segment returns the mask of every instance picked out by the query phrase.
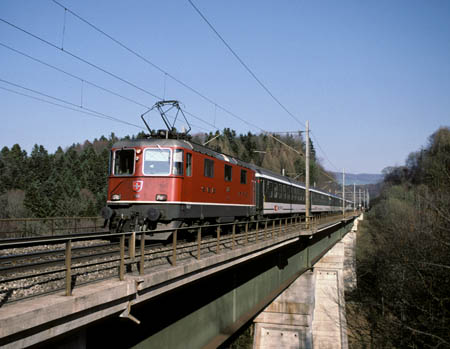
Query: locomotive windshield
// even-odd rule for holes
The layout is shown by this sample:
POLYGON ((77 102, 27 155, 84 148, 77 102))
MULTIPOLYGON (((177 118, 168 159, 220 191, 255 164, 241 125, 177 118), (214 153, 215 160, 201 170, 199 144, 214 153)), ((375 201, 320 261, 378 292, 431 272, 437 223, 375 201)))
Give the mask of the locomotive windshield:
POLYGON ((135 154, 134 149, 121 149, 115 151, 113 156, 114 161, 113 174, 119 176, 132 175, 134 172, 135 154))
POLYGON ((144 152, 144 164, 143 171, 144 175, 170 175, 171 153, 170 149, 151 148, 147 148, 144 152))

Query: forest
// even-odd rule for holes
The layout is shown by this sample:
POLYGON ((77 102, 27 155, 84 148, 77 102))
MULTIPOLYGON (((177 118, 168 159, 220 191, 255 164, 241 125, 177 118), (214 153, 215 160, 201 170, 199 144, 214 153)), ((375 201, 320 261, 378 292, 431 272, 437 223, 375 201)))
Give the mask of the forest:
MULTIPOLYGON (((29 154, 17 143, 10 148, 4 146, 0 153, 0 218, 55 217, 70 217, 97 216, 106 201, 107 182, 109 161, 109 151, 113 143, 120 140, 112 133, 109 137, 102 136, 92 141, 86 141, 82 144, 74 144, 63 150, 60 146, 54 153, 50 153, 41 145, 35 145, 29 154)), ((250 133, 237 135, 234 130, 225 129, 221 132, 194 135, 192 141, 201 144, 210 141, 207 146, 215 150, 280 173, 284 170, 287 176, 305 181, 305 167, 304 158, 296 153, 292 148, 301 153, 305 151, 305 141, 300 133, 277 136, 250 133)), ((339 188, 329 180, 333 177, 325 171, 316 157, 314 146, 311 142, 311 183, 326 190, 339 188)), ((142 138, 146 134, 141 134, 124 137, 125 139, 142 138)))
POLYGON ((387 168, 384 172, 385 177, 381 194, 373 201, 371 211, 366 213, 357 238, 357 289, 346 297, 351 347, 358 348, 450 348, 450 128, 442 127, 430 136, 427 145, 421 149, 410 154, 404 166, 387 168))

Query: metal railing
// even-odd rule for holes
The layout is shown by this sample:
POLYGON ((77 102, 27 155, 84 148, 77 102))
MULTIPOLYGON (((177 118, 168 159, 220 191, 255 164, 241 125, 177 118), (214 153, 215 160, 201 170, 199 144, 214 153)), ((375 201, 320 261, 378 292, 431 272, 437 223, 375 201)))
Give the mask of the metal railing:
MULTIPOLYGON (((59 243, 64 245, 65 262, 64 269, 57 272, 65 272, 65 294, 68 296, 72 295, 73 283, 73 270, 82 268, 87 266, 78 263, 76 267, 72 267, 72 246, 74 242, 98 239, 120 239, 119 250, 118 276, 121 281, 125 278, 126 264, 136 264, 139 275, 143 275, 146 260, 145 245, 145 235, 172 231, 172 255, 169 261, 172 266, 176 266, 181 249, 187 245, 180 245, 178 234, 186 230, 196 233, 196 242, 189 244, 197 254, 193 257, 200 261, 202 257, 202 244, 215 244, 215 254, 219 254, 225 248, 233 250, 239 245, 244 246, 248 245, 251 241, 255 242, 273 240, 284 235, 295 233, 306 232, 310 235, 314 234, 322 224, 335 223, 347 218, 357 216, 355 212, 350 212, 346 215, 324 215, 311 217, 308 223, 303 217, 297 216, 241 222, 179 228, 140 232, 131 232, 64 237, 53 236, 37 241, 9 242, 0 242, 0 250, 59 243), (136 252, 136 237, 140 237, 139 255, 136 252), (215 240, 204 240, 205 235, 211 236, 215 233, 215 240), (222 235, 222 232, 231 230, 231 234, 222 235), (126 240, 128 240, 128 249, 126 249, 126 240)), ((32 277, 39 276, 33 273, 32 277)), ((46 270, 43 274, 49 274, 46 270)))
POLYGON ((58 217, 36 218, 22 218, 0 219, 0 239, 22 237, 27 237, 48 235, 52 236, 57 235, 64 235, 86 231, 98 232, 103 230, 104 218, 96 216, 94 217, 58 217))

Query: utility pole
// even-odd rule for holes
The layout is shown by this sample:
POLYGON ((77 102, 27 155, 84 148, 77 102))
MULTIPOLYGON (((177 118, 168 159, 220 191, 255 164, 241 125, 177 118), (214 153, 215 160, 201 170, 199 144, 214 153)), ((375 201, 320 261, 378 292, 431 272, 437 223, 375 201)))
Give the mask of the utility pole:
POLYGON ((354 183, 353 199, 354 207, 354 211, 356 211, 356 184, 354 183))
POLYGON ((361 188, 359 188, 359 196, 358 205, 360 209, 362 209, 361 196, 361 188))
POLYGON ((305 182, 305 207, 306 221, 307 227, 309 227, 310 209, 310 163, 309 165, 310 159, 310 155, 309 126, 309 122, 307 119, 306 124, 306 149, 305 170, 305 177, 306 175, 305 182))
POLYGON ((344 217, 345 215, 345 169, 343 169, 342 176, 342 213, 344 217))
POLYGON ((369 194, 369 190, 367 188, 367 208, 369 208, 370 200, 369 194))

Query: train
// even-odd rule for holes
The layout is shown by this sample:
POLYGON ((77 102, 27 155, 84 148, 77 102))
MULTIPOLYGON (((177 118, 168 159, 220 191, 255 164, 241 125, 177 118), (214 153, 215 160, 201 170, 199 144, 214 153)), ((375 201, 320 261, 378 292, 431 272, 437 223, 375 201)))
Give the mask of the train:
MULTIPOLYGON (((305 201, 305 185, 293 179, 225 154, 217 152, 205 146, 192 142, 190 138, 184 137, 163 130, 153 133, 152 137, 141 139, 123 140, 113 144, 110 155, 107 202, 101 213, 111 232, 136 231, 157 231, 149 234, 156 240, 167 240, 175 229, 185 226, 235 222, 261 219, 265 217, 281 217, 291 215, 304 215, 306 210, 305 201), (166 232, 157 233, 158 229, 166 232)), ((311 214, 342 211, 342 198, 332 194, 315 189, 310 189, 310 210, 311 214)), ((351 201, 345 200, 345 210, 353 209, 351 201)))

